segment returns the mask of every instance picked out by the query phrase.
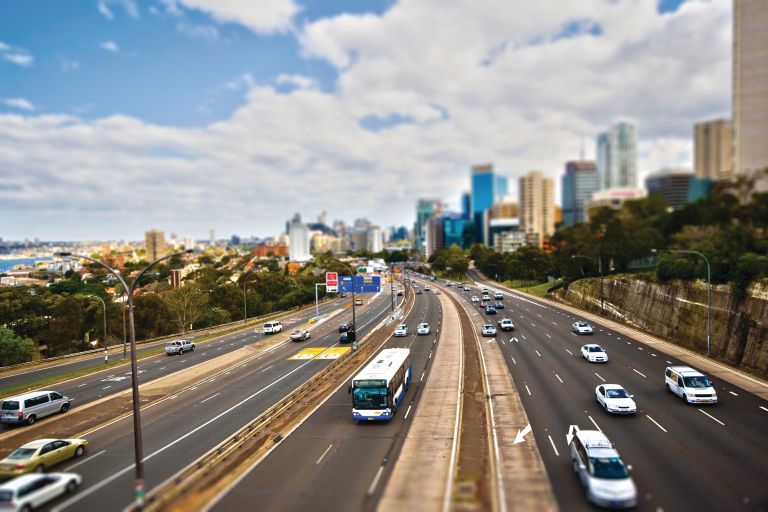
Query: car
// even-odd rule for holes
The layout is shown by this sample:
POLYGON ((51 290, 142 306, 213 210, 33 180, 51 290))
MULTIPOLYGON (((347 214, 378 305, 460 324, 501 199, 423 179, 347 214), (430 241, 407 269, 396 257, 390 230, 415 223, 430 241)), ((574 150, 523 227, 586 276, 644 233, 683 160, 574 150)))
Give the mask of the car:
POLYGON ((501 292, 497 291, 494 294, 494 299, 499 300, 503 300, 503 295, 501 292))
POLYGON ((495 336, 497 333, 496 328, 491 324, 484 324, 482 328, 482 335, 485 336, 495 336))
POLYGON ((408 332, 408 329, 407 324, 402 324, 398 325, 394 332, 394 336, 399 337, 403 336, 407 336, 408 332))
POLYGON ((430 291, 430 287, 429 286, 425 286, 424 289, 424 291, 430 291))
POLYGON ((416 292, 417 295, 421 295, 422 294, 422 290, 421 289, 417 289, 416 292))
POLYGON ((340 343, 342 344, 349 343, 356 341, 356 332, 353 330, 350 330, 343 332, 340 337, 339 342, 340 343))
POLYGON ((363 304, 363 299, 359 298, 356 298, 355 301, 355 306, 362 306, 363 304))
POLYGON ((304 329, 295 329, 290 335, 291 341, 304 341, 310 338, 311 334, 310 330, 304 329))
POLYGON ((481 301, 478 306, 479 306, 479 308, 483 309, 487 308, 488 304, 486 301, 481 301))
POLYGON ((488 293, 484 293, 482 296, 482 300, 485 301, 490 301, 491 299, 489 294, 488 293))
POLYGON ((608 362, 608 356, 604 349, 600 346, 596 344, 588 344, 581 347, 581 354, 583 358, 590 362, 608 362))
POLYGON ((486 306, 485 313, 490 315, 494 315, 497 314, 496 308, 490 304, 486 306))
POLYGON ((495 306, 496 309, 503 309, 505 308, 504 303, 500 301, 496 301, 495 306))
POLYGON ((670 366, 665 369, 665 386, 666 390, 680 396, 687 404, 698 403, 708 403, 713 404, 717 403, 717 395, 712 383, 705 375, 690 367, 684 366, 670 366))
POLYGON ((4 424, 19 425, 25 424, 31 425, 41 418, 58 413, 64 413, 69 410, 72 399, 55 391, 47 390, 41 390, 27 393, 3 399, 0 408, 0 423, 4 424))
POLYGON ((469 286, 465 285, 463 289, 464 289, 465 292, 467 292, 471 291, 471 288, 469 286))
POLYGON ((397 295, 398 296, 404 296, 404 292, 402 290, 398 290, 397 295))
POLYGON ((478 296, 473 295, 470 300, 471 300, 472 303, 479 302, 480 300, 478 296))
POLYGON ((28 473, 45 471, 57 464, 72 458, 78 458, 84 455, 88 444, 87 440, 80 438, 70 439, 40 439, 29 442, 16 449, 0 461, 0 478, 7 478, 15 477, 28 473))
POLYGON ((487 287, 483 286, 481 290, 482 293, 485 294, 490 292, 490 291, 487 287))
POLYGON ((446 284, 447 287, 452 287, 453 283, 449 281, 447 281, 446 284))
POLYGON ((579 430, 571 440, 569 446, 572 467, 586 491, 588 501, 600 507, 611 508, 631 508, 637 506, 637 490, 633 480, 629 474, 630 468, 624 464, 614 446, 600 430, 579 430))
POLYGON ((440 295, 441 293, 442 292, 438 289, 437 289, 434 291, 435 295, 440 295))
POLYGON ((633 399, 633 395, 631 395, 621 386, 617 384, 600 384, 595 389, 595 394, 597 402, 604 408, 606 412, 614 414, 635 414, 637 410, 636 404, 633 399))
POLYGON ((267 322, 263 325, 263 330, 265 334, 275 334, 282 331, 283 329, 282 323, 279 321, 273 321, 267 322))
POLYGON ((165 352, 168 356, 175 355, 181 355, 185 352, 195 350, 195 344, 187 339, 182 339, 169 342, 165 344, 165 352))
POLYGON ((500 330, 505 331, 513 331, 514 329, 514 325, 512 320, 507 318, 498 321, 498 323, 500 330))
POLYGON ((430 333, 430 326, 428 323, 424 322, 425 323, 420 323, 417 328, 417 335, 429 335, 430 333))
POLYGON ((19 511, 27 512, 38 508, 63 495, 74 493, 81 484, 81 476, 74 473, 58 473, 38 474, 24 474, 0 485, 0 510, 19 511))
POLYGON ((578 321, 572 324, 572 331, 579 335, 584 334, 593 334, 593 327, 586 322, 582 321, 578 321))
POLYGON ((347 322, 345 322, 341 324, 340 325, 337 331, 341 333, 349 331, 351 327, 351 324, 347 322))

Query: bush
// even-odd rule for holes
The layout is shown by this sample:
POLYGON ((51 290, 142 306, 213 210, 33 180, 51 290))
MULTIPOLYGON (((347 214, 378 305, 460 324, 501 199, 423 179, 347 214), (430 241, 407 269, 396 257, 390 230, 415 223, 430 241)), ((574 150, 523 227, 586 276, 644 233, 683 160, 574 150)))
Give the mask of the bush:
POLYGON ((17 336, 11 329, 4 327, 0 327, 0 366, 7 366, 31 361, 37 358, 38 352, 35 342, 29 338, 17 336))

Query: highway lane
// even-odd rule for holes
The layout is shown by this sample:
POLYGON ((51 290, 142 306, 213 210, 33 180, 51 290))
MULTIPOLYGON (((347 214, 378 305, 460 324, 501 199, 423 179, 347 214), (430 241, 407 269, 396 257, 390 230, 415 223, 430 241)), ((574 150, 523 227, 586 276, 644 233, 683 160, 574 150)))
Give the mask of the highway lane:
POLYGON ((386 484, 412 420, 425 382, 428 377, 442 319, 442 313, 439 301, 430 291, 416 297, 414 307, 405 322, 409 328, 408 337, 393 337, 386 343, 385 348, 410 347, 414 380, 393 420, 388 423, 356 423, 351 418, 351 400, 346 384, 342 386, 278 447, 231 488, 212 507, 213 511, 246 510, 257 502, 259 510, 289 511, 294 510, 339 511, 373 510, 386 484), (427 336, 415 336, 416 326, 423 321, 430 323, 432 333, 427 336))
MULTIPOLYGON (((578 319, 567 311, 517 294, 504 292, 507 308, 494 315, 478 315, 495 324, 498 318, 510 317, 515 321, 516 329, 513 333, 501 333, 497 337, 521 397, 561 507, 565 509, 588 509, 584 493, 571 469, 565 437, 571 424, 587 429, 601 428, 615 444, 625 462, 633 466, 633 477, 638 487, 641 510, 697 509, 702 510, 768 510, 768 438, 764 435, 768 422, 768 403, 757 396, 714 377, 720 403, 713 407, 687 405, 664 389, 663 370, 670 364, 685 364, 633 339, 598 324, 594 336, 577 336, 570 332, 570 325, 578 319), (611 417, 594 400, 594 387, 604 382, 621 384, 633 394, 640 410, 635 417, 611 417), (580 357, 580 345, 598 342, 609 354, 608 364, 590 364, 580 357)), ((467 296, 480 292, 475 286, 467 296)))
MULTIPOLYGON (((41 379, 54 377, 90 368, 97 368, 103 364, 103 353, 96 353, 89 357, 71 361, 63 360, 50 366, 30 367, 19 372, 0 376, 0 388, 24 385, 41 379)), ((298 319, 290 323, 291 327, 305 322, 315 315, 315 307, 300 311, 286 313, 286 317, 298 319)), ((342 298, 324 302, 320 306, 320 314, 324 315, 338 308, 343 303, 342 298)), ((141 354, 163 347, 166 341, 159 343, 152 342, 137 345, 137 354, 141 354)), ((122 359, 122 353, 118 354, 110 353, 110 360, 122 359)), ((113 368, 112 372, 118 372, 120 368, 113 368)), ((172 339, 180 339, 185 337, 179 336, 172 339)), ((254 325, 247 330, 253 331, 254 325)), ((189 339, 195 336, 185 336, 189 339)))
MULTIPOLYGON (((266 410, 331 362, 329 359, 287 359, 300 352, 317 347, 338 348, 338 323, 343 320, 337 316, 333 321, 319 326, 312 338, 312 342, 287 344, 289 351, 281 354, 274 353, 233 369, 227 374, 205 380, 196 386, 148 407, 142 413, 146 490, 160 483, 233 434, 245 424, 266 410)), ((81 461, 58 469, 76 471, 84 477, 83 487, 73 498, 58 501, 53 510, 102 511, 121 510, 133 500, 133 440, 130 417, 107 426, 89 435, 89 455, 81 461)), ((367 331, 390 313, 390 297, 382 295, 358 312, 358 324, 361 334, 367 331)))
MULTIPOLYGON (((188 352, 180 356, 168 356, 164 353, 143 359, 138 362, 139 380, 143 384, 236 350, 271 336, 254 332, 255 326, 240 331, 221 336, 198 344, 194 352, 188 352)), ((73 399, 73 408, 131 388, 130 367, 126 365, 112 368, 56 384, 42 387, 46 389, 54 389, 73 399)), ((293 328, 305 324, 315 313, 314 307, 311 311, 297 312, 284 317, 284 332, 273 335, 286 339, 293 328)), ((336 300, 323 305, 322 314, 330 314, 340 308, 344 302, 336 300)), ((0 433, 24 427, 1 425, 0 433)), ((336 318, 351 319, 351 312, 345 312, 336 318)))

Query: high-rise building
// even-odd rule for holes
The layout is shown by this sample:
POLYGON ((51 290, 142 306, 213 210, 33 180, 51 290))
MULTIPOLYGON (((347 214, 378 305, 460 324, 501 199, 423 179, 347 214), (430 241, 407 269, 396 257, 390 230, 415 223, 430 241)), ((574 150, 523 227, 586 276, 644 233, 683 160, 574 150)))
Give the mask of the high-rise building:
POLYGON ((146 261, 150 263, 164 256, 166 251, 165 246, 164 231, 156 229, 152 229, 145 232, 146 261))
POLYGON ((310 232, 308 227, 302 223, 300 215, 297 212, 289 224, 289 256, 292 261, 303 262, 307 261, 311 259, 310 248, 310 232))
POLYGON ((444 228, 444 223, 442 215, 433 215, 425 224, 425 256, 428 260, 434 253, 434 252, 445 247, 444 228))
POLYGON ((368 233, 368 238, 367 242, 368 246, 368 250, 374 253, 382 252, 383 248, 383 234, 381 228, 378 226, 371 226, 368 233))
POLYGON ((643 198, 647 196, 647 191, 643 188, 613 188, 615 189, 600 190, 594 193, 587 203, 585 208, 586 216, 586 221, 588 221, 591 212, 596 209, 602 207, 609 207, 620 210, 625 202, 643 198))
POLYGON ((599 179, 596 162, 588 160, 566 161, 565 168, 565 173, 562 177, 561 185, 563 222, 565 226, 571 226, 578 222, 582 222, 586 219, 585 210, 586 203, 599 188, 599 179))
POLYGON ((425 223, 431 218, 433 214, 441 209, 440 201, 429 199, 419 199, 417 203, 416 212, 416 221, 414 225, 414 244, 417 251, 424 252, 424 245, 425 241, 424 228, 425 223))
POLYGON ((462 216, 466 219, 471 219, 471 194, 468 192, 464 192, 461 197, 461 212, 462 216))
POLYGON ((215 246, 216 244, 215 231, 212 229, 210 229, 209 234, 209 243, 211 246, 215 246))
POLYGON ((443 229, 444 243, 445 247, 450 247, 454 245, 464 248, 464 233, 465 229, 468 224, 468 220, 463 213, 446 213, 443 217, 443 229))
POLYGON ((664 198, 669 206, 676 208, 683 206, 688 202, 689 196, 689 192, 694 175, 690 168, 664 168, 657 172, 647 176, 645 181, 649 196, 659 196, 664 198))
POLYGON ((475 241, 488 244, 487 235, 487 228, 485 220, 485 212, 491 208, 496 198, 495 188, 497 184, 492 164, 482 164, 471 167, 471 204, 472 220, 474 224, 475 232, 475 241))
POLYGON ((694 124, 694 164, 695 174, 697 178, 715 181, 732 178, 733 157, 732 159, 733 128, 732 121, 725 119, 719 119, 694 124))
POLYGON ((490 214, 490 219, 496 219, 517 218, 520 216, 518 203, 512 200, 508 197, 507 197, 497 202, 491 207, 490 214))
POLYGON ((320 225, 321 224, 325 225, 327 220, 327 213, 326 211, 322 211, 318 216, 317 221, 320 225))
POLYGON ((367 228, 359 226, 353 229, 352 234, 352 243, 355 251, 363 251, 368 250, 369 244, 369 232, 367 228))
POLYGON ((495 181, 494 200, 498 201, 502 199, 508 195, 508 177, 501 175, 495 175, 495 181))
POLYGON ((544 240, 554 233, 555 217, 554 182, 550 179, 545 177, 540 170, 532 170, 520 179, 520 184, 519 188, 520 198, 521 225, 529 240, 539 247, 543 247, 544 240))
POLYGON ((744 175, 753 175, 757 176, 756 191, 768 191, 768 176, 763 172, 768 166, 768 29, 768 3, 764 0, 733 0, 733 72, 732 97, 734 140, 734 172, 744 175))
POLYGON ((636 137, 634 125, 626 122, 617 122, 607 131, 597 135, 597 164, 600 180, 600 189, 623 188, 635 188, 637 184, 637 164, 636 137))

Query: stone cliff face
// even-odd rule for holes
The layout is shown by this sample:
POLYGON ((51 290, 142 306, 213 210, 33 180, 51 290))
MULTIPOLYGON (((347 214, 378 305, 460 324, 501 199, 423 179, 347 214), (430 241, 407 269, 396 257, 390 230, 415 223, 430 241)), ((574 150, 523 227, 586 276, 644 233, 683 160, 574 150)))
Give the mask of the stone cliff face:
MULTIPOLYGON (((556 298, 580 308, 632 325, 653 334, 702 353, 706 353, 707 295, 706 284, 682 282, 660 284, 631 279, 614 279, 606 278, 603 282, 603 308, 601 308, 600 280, 590 278, 571 283, 567 290, 561 289, 554 294, 556 298)), ((764 376, 768 376, 768 283, 764 282, 752 285, 748 298, 739 302, 730 294, 727 286, 713 286, 712 293, 711 341, 711 355, 730 364, 747 369, 764 376)))

